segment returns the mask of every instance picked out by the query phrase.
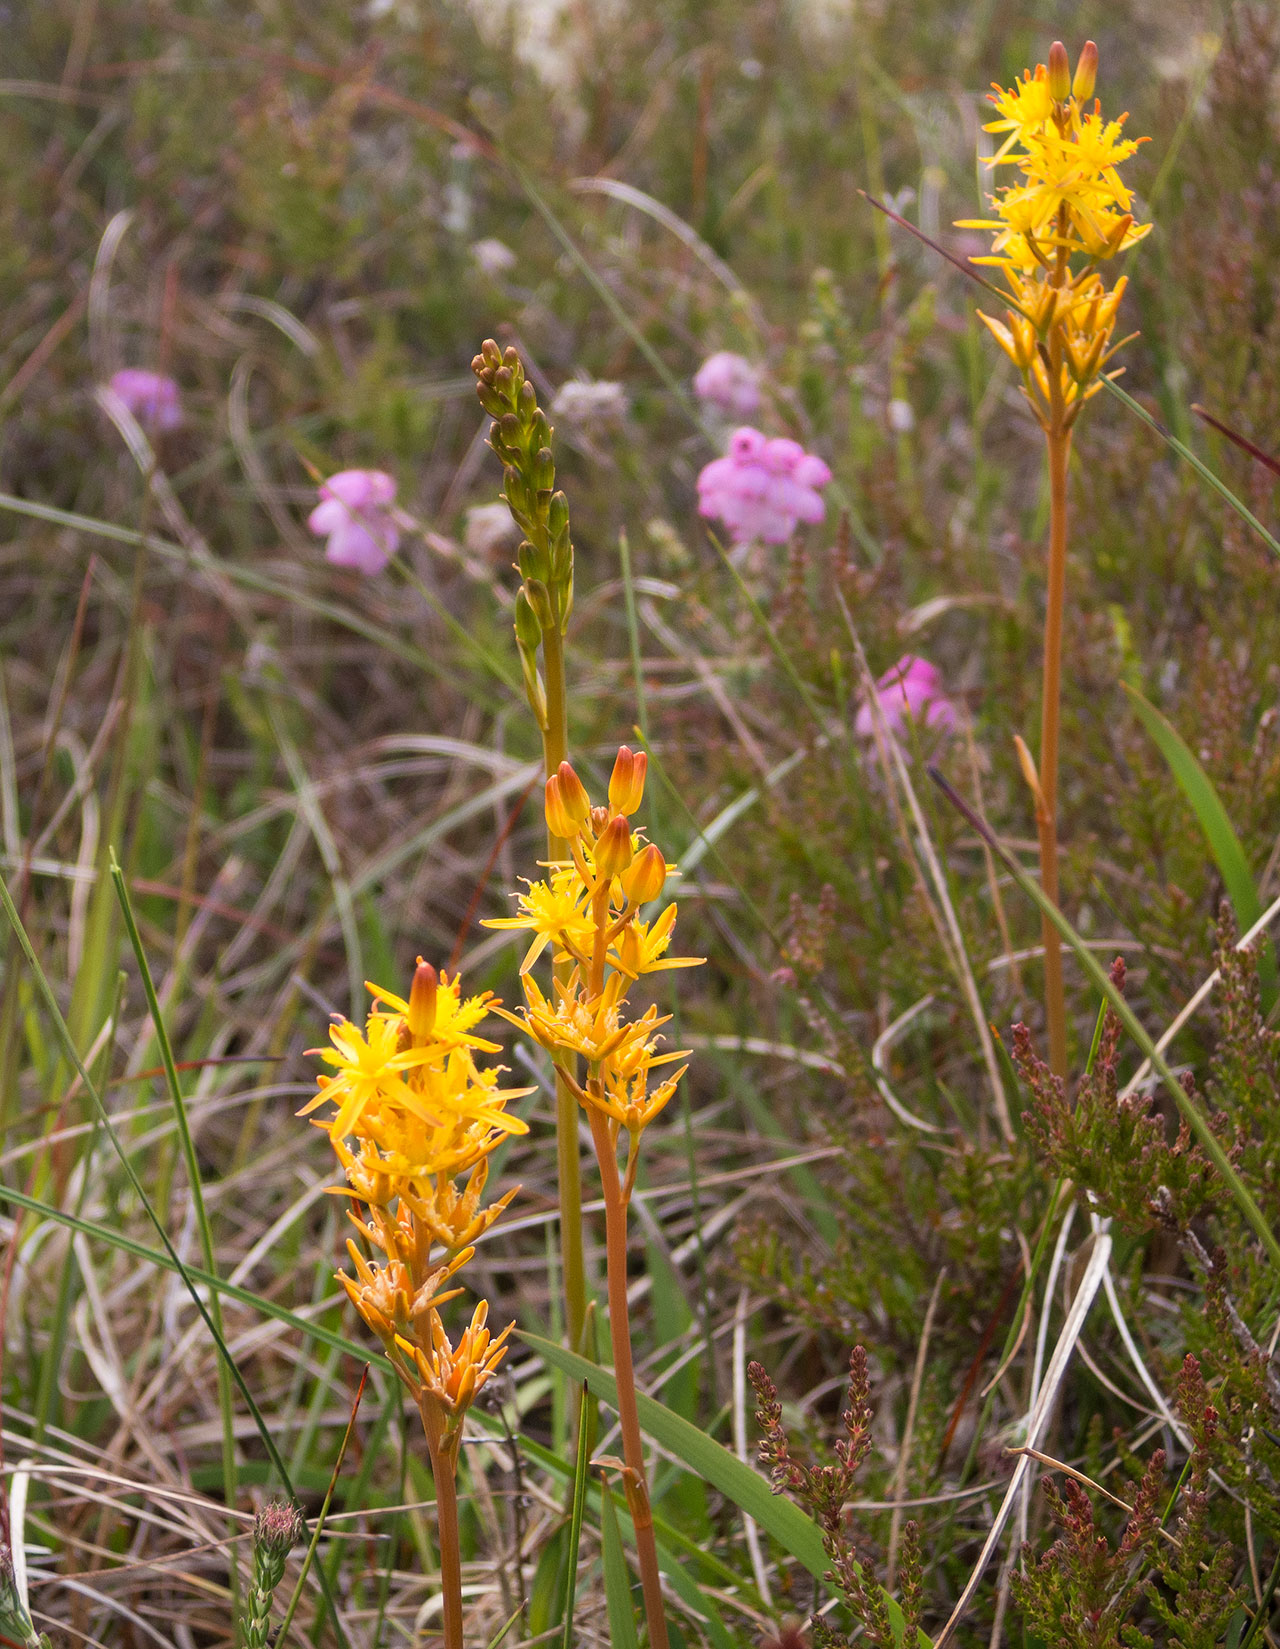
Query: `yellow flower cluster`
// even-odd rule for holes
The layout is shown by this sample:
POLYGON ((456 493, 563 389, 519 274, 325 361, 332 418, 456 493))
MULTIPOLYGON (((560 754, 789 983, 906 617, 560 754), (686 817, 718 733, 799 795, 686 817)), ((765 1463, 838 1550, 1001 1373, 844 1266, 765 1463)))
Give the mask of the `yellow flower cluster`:
POLYGON ((346 1019, 330 1027, 331 1049, 315 1050, 336 1072, 318 1077, 319 1091, 300 1115, 332 1104, 333 1116, 320 1121, 345 1172, 348 1193, 363 1210, 348 1215, 375 1255, 371 1261, 352 1238, 347 1243, 355 1274, 339 1273, 339 1281, 419 1404, 429 1439, 455 1435, 462 1414, 502 1359, 509 1328, 493 1338, 486 1328, 488 1304, 482 1301, 455 1348, 449 1340, 437 1308, 460 1291, 446 1286, 474 1253, 474 1242, 497 1220, 516 1190, 482 1206, 490 1153, 507 1135, 527 1133, 526 1123, 506 1112, 508 1102, 532 1090, 499 1088, 497 1070, 478 1067, 475 1052, 497 1052, 498 1045, 476 1036, 475 1027, 496 1004, 488 994, 463 1000, 458 979, 450 979, 419 959, 408 1000, 369 984, 375 1003, 363 1032, 346 1019))
POLYGON ((1026 392, 1044 428, 1070 429, 1084 402, 1099 390, 1101 371, 1123 341, 1112 343, 1117 311, 1126 283, 1122 276, 1109 291, 1096 267, 1138 243, 1151 227, 1133 221, 1131 192, 1120 179, 1118 167, 1135 153, 1140 141, 1123 137, 1124 117, 1104 122, 1097 100, 1088 108, 1097 74, 1097 48, 1088 41, 1072 78, 1064 46, 1055 41, 1048 65, 1040 64, 1009 89, 997 87, 990 99, 1000 116, 984 129, 1006 135, 990 166, 1016 165, 1022 174, 1019 181, 991 196, 995 219, 960 220, 959 226, 990 231, 994 236, 991 254, 971 261, 1001 268, 1015 300, 1004 323, 984 314, 981 318, 1022 373, 1026 392))
POLYGON ((643 800, 647 758, 624 747, 619 750, 610 781, 607 806, 593 807, 583 783, 567 761, 546 781, 546 819, 552 835, 566 843, 572 862, 548 866, 548 878, 531 884, 518 900, 519 915, 488 921, 488 927, 530 931, 533 937, 520 970, 526 1005, 519 1015, 502 1013, 550 1052, 560 1074, 584 1106, 607 1120, 612 1140, 625 1128, 633 1142, 670 1100, 686 1067, 682 1066, 651 1087, 651 1073, 684 1057, 682 1052, 659 1053, 659 1027, 668 1020, 652 1005, 632 1019, 626 1013, 629 989, 642 974, 697 965, 703 959, 667 957, 677 910, 673 903, 651 921, 641 920, 641 908, 658 898, 675 866, 629 822, 643 800), (531 975, 532 964, 549 944, 557 967, 548 998, 531 975), (578 1057, 586 1062, 585 1078, 579 1080, 578 1057))

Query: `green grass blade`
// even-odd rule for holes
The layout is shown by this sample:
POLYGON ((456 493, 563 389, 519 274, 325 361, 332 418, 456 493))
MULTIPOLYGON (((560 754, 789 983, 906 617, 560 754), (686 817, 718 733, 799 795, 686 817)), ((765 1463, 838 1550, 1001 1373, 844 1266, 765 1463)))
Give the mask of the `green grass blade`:
POLYGON ((573 1649, 573 1626, 576 1600, 578 1560, 587 1486, 587 1474, 590 1451, 589 1416, 591 1401, 586 1381, 582 1383, 577 1432, 577 1450, 570 1521, 569 1525, 562 1641, 562 1649, 573 1649))
MULTIPOLYGON (((166 1078, 186 1170, 204 1266, 211 1274, 217 1270, 214 1238, 203 1195, 200 1168, 172 1048, 124 878, 113 848, 108 850, 111 879, 140 975, 166 1078)), ((224 1492, 228 1508, 234 1507, 236 1499, 235 1413, 233 1387, 226 1356, 218 1357, 217 1373, 222 1434, 224 1492)), ((234 1543, 227 1548, 233 1606, 238 1605, 239 1582, 234 1543)), ((208 1298, 211 1323, 221 1341, 224 1335, 220 1300, 215 1292, 208 1298)))
POLYGON ((1258 1237, 1272 1262, 1280 1268, 1280 1243, 1196 1103, 1189 1096, 1124 997, 1069 922, 1011 852, 1007 851, 986 823, 953 788, 936 768, 929 768, 930 775, 946 797, 988 843, 1021 888, 1055 926, 1088 977, 1104 995, 1124 1027, 1163 1082, 1177 1108, 1221 1174, 1241 1212, 1258 1237))
POLYGON ((635 1606, 628 1567, 611 1490, 607 1482, 601 1481, 601 1521, 603 1566, 611 1649, 639 1649, 635 1620, 635 1606))
POLYGON ((1154 431, 1182 458, 1192 466, 1200 477, 1260 536, 1275 556, 1280 557, 1280 543, 1225 483, 1188 447, 1168 430, 1112 379, 1104 377, 1101 381, 1105 389, 1123 403, 1154 431))
MULTIPOLYGON (((1161 752, 1200 825, 1234 907, 1238 927, 1243 933, 1253 926, 1262 914, 1262 907, 1242 844, 1211 782, 1196 757, 1171 722, 1140 693, 1124 681, 1120 683, 1140 720, 1161 752)), ((1275 998, 1277 978, 1275 960, 1269 945, 1261 949, 1259 968, 1267 1004, 1275 998)))
MULTIPOLYGON (((818 1525, 789 1500, 773 1494, 767 1481, 708 1435, 642 1392, 636 1393, 641 1425, 661 1446, 723 1493, 778 1541, 788 1553, 819 1580, 830 1568, 818 1525)), ((519 1337, 545 1360, 579 1380, 589 1381, 593 1394, 616 1409, 617 1389, 613 1373, 537 1336, 525 1332, 519 1337)), ((886 1593, 886 1602, 895 1637, 901 1642, 904 1624, 900 1608, 886 1593)))

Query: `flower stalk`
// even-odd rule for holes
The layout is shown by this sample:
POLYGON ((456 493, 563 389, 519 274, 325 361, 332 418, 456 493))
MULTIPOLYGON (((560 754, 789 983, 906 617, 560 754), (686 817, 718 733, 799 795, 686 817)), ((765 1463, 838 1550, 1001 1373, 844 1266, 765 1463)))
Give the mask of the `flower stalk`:
MULTIPOLYGON (((1005 137, 989 166, 1016 165, 1021 177, 991 196, 994 219, 962 220, 960 226, 988 230, 995 236, 990 254, 971 261, 1001 269, 1012 297, 1004 319, 979 315, 1022 376, 1024 394, 1045 436, 1050 486, 1050 532, 1039 770, 1019 740, 1019 755, 1035 801, 1042 888, 1056 906, 1060 894, 1057 813, 1062 656, 1068 542, 1067 485, 1073 428, 1086 402, 1116 373, 1103 370, 1126 339, 1113 341, 1117 312, 1126 284, 1123 275, 1108 290, 1099 267, 1143 238, 1151 226, 1134 223, 1130 192, 1117 172, 1141 142, 1122 137, 1125 115, 1106 123, 1096 100, 1088 107, 1096 83, 1098 55, 1094 42, 1085 43, 1073 77, 1064 45, 1054 41, 1048 60, 1007 90, 997 85, 991 99, 1000 117, 985 128, 1005 137)), ((1042 926, 1045 960, 1045 1005, 1052 1070, 1066 1075, 1067 1029, 1061 943, 1055 926, 1045 917, 1042 926)))
POLYGON ((682 1066, 650 1087, 653 1072, 684 1057, 680 1052, 659 1052, 659 1029, 666 1021, 653 1004, 638 1015, 627 1012, 630 987, 644 974, 696 965, 699 959, 667 957, 677 912, 674 903, 649 922, 640 911, 660 895, 674 867, 630 822, 643 800, 647 758, 623 746, 616 756, 606 805, 592 806, 584 786, 567 760, 546 782, 545 802, 548 830, 565 845, 564 858, 549 864, 547 879, 529 885, 516 916, 490 920, 486 926, 528 931, 532 938, 520 968, 525 1007, 507 1017, 550 1053, 559 1077, 587 1114, 600 1172, 605 1212, 609 1318, 625 1464, 624 1487, 633 1520, 651 1649, 665 1649, 668 1642, 636 1397, 627 1290, 628 1212, 643 1131, 670 1101, 687 1066, 682 1066), (556 967, 549 1000, 531 973, 535 960, 550 946, 556 967), (627 1137, 626 1171, 619 1171, 619 1149, 623 1132, 627 1137))

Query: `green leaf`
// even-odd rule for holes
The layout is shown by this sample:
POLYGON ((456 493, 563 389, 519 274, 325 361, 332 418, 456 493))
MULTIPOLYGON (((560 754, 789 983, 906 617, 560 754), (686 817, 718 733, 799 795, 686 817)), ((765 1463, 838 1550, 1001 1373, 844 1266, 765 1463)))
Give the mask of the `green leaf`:
POLYGON ((578 1556, 586 1495, 590 1428, 588 1418, 591 1402, 587 1385, 583 1381, 577 1432, 578 1443, 569 1534, 562 1641, 563 1649, 573 1649, 573 1626, 576 1600, 578 1556))
MULTIPOLYGON (((636 1394, 641 1425, 661 1446, 729 1498, 743 1513, 750 1516, 815 1577, 821 1579, 831 1568, 817 1524, 790 1501, 773 1494, 766 1480, 704 1432, 641 1391, 636 1394)), ((525 1332, 519 1337, 546 1361, 578 1380, 587 1382, 593 1394, 617 1409, 617 1386, 613 1372, 592 1363, 565 1348, 525 1332)), ((902 1640, 905 1625, 898 1604, 886 1594, 886 1603, 896 1640, 902 1640)), ((920 1633, 920 1644, 930 1641, 920 1633)))
MULTIPOLYGON (((1121 683, 1142 723, 1165 758, 1179 786, 1196 815, 1235 910, 1240 932, 1248 931, 1261 917, 1262 909, 1248 862, 1237 834, 1206 773, 1185 741, 1166 717, 1128 683, 1121 683)), ((1263 947, 1258 966, 1266 1006, 1274 1000, 1277 987, 1276 961, 1269 947, 1263 947)))

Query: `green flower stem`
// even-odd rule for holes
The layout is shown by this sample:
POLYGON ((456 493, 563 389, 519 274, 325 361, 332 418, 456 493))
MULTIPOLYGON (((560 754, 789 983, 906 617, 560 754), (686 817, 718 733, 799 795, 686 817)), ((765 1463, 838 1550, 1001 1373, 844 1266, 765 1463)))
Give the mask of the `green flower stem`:
MULTIPOLYGON (((556 1077, 556 1129, 560 1207, 561 1257, 568 1343, 572 1349, 582 1351, 586 1309, 586 1282, 582 1222, 581 1170, 578 1143, 578 1100, 559 1073, 556 1077)), ((542 729, 545 772, 549 778, 568 757, 566 684, 563 635, 555 624, 543 632, 543 661, 546 702, 546 722, 542 729)), ((568 845, 548 833, 548 858, 552 861, 569 858, 568 845)), ((561 964, 560 977, 566 977, 571 964, 561 964)))

